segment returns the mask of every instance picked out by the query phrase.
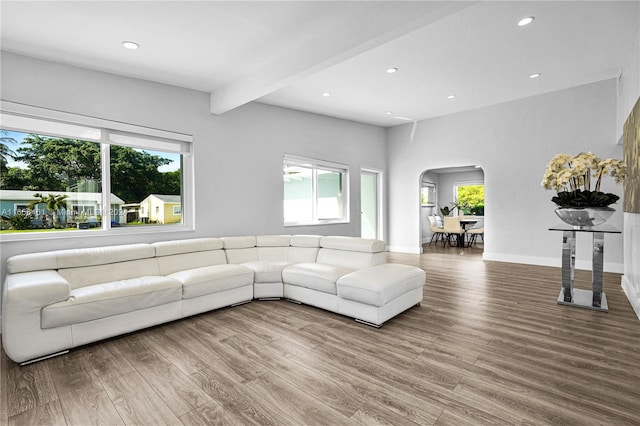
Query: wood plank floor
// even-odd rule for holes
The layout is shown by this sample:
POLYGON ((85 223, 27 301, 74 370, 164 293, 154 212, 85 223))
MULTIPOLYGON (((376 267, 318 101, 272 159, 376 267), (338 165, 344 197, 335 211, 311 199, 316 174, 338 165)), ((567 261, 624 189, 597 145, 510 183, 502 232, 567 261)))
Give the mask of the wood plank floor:
MULTIPOLYGON (((57 425, 214 425, 483 425, 640 425, 640 323, 623 294, 618 274, 604 274, 609 314, 556 305, 561 273, 558 268, 481 261, 481 248, 467 249, 432 247, 423 255, 389 253, 389 261, 419 266, 428 273, 422 305, 405 312, 377 330, 332 313, 283 301, 256 301, 239 307, 223 309, 73 350, 70 354, 22 367, 9 360, 3 352, 0 362, 0 425, 52 424, 57 425)), ((577 271, 576 287, 590 287, 590 272, 577 271)))

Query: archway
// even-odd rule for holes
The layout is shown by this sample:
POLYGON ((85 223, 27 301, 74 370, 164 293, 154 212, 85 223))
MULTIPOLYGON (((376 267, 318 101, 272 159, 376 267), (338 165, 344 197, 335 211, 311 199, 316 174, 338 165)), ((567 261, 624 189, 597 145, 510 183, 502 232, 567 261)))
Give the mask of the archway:
MULTIPOLYGON (((468 165, 451 167, 427 169, 420 176, 420 202, 419 227, 421 247, 431 241, 433 234, 430 229, 429 216, 438 215, 441 219, 446 212, 445 208, 449 209, 448 215, 454 215, 473 216, 474 223, 470 224, 469 229, 484 228, 484 190, 485 176, 484 171, 479 165, 468 165)), ((476 239, 481 243, 484 239, 476 239)))

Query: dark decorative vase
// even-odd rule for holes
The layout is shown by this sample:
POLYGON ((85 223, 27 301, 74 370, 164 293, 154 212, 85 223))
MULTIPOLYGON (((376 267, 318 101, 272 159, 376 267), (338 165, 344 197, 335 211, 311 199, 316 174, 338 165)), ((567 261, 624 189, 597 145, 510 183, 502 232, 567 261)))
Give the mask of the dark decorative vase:
POLYGON ((558 217, 564 222, 577 228, 592 227, 600 225, 604 223, 612 216, 616 209, 609 207, 558 207, 555 211, 558 217))

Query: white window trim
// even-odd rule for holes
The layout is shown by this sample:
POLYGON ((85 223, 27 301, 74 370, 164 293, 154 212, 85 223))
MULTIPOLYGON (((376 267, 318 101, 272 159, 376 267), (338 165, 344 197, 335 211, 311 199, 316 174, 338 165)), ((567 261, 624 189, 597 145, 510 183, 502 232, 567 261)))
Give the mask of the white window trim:
MULTIPOLYGON (((343 214, 342 218, 330 219, 319 219, 315 217, 311 220, 305 221, 285 221, 283 212, 283 223, 284 227, 308 226, 346 223, 350 223, 350 199, 349 194, 350 190, 349 177, 349 165, 338 163, 285 153, 283 157, 283 166, 288 163, 301 167, 313 168, 312 191, 312 208, 314 217, 317 213, 317 174, 316 169, 328 170, 342 173, 343 177, 342 187, 343 191, 342 198, 342 210, 343 214)), ((284 191, 283 193, 283 202, 284 200, 284 191)))
POLYGON ((52 122, 52 128, 59 129, 62 133, 48 131, 48 135, 62 137, 70 137, 64 129, 82 130, 82 127, 98 129, 100 133, 100 139, 75 136, 71 137, 101 143, 102 193, 102 206, 110 206, 110 145, 122 145, 140 148, 180 153, 183 157, 182 165, 183 185, 182 189, 183 223, 149 227, 111 227, 110 220, 103 220, 101 230, 84 230, 80 232, 57 231, 2 234, 1 241, 18 241, 67 238, 74 238, 140 234, 194 231, 195 227, 195 196, 194 183, 193 136, 187 134, 141 126, 83 115, 65 112, 2 100, 0 100, 0 127, 15 131, 34 132, 34 129, 25 128, 20 125, 30 119, 52 122), (167 142, 178 142, 179 149, 167 150, 167 142), (163 145, 158 147, 152 144, 156 139, 163 145), (121 141, 115 143, 114 138, 121 141))

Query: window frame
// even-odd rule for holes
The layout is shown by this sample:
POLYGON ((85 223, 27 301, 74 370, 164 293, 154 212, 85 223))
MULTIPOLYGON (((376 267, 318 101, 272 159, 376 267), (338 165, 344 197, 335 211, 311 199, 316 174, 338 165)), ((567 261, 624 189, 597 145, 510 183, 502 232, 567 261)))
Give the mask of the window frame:
POLYGON ((480 181, 481 180, 469 180, 471 181, 454 182, 453 189, 453 198, 454 202, 458 203, 458 189, 459 187, 470 186, 477 186, 481 185, 486 187, 484 180, 480 181))
POLYGON ((295 221, 287 221, 285 217, 284 206, 285 199, 284 188, 284 180, 282 185, 283 197, 283 225, 286 227, 350 223, 350 204, 349 165, 295 155, 285 153, 283 157, 282 172, 284 173, 285 167, 290 166, 305 168, 312 170, 312 192, 311 199, 312 209, 311 220, 295 221), (342 190, 341 199, 341 205, 342 215, 340 218, 318 219, 318 170, 324 171, 337 172, 341 174, 341 186, 342 190))
POLYGON ((109 220, 103 220, 100 228, 78 232, 54 231, 40 233, 35 232, 2 234, 2 241, 51 239, 56 238, 68 238, 158 233, 159 232, 182 232, 195 230, 195 204, 193 142, 192 135, 109 120, 26 105, 2 100, 0 104, 0 124, 3 129, 28 133, 43 133, 37 129, 39 125, 51 125, 52 130, 44 130, 46 136, 64 137, 74 139, 85 140, 99 143, 101 147, 101 205, 109 220), (128 146, 134 148, 181 154, 182 188, 182 223, 150 227, 137 226, 123 227, 111 227, 111 218, 115 216, 111 209, 110 145, 128 146), (76 131, 88 130, 92 137, 86 137, 71 132, 65 133, 65 129, 76 131), (99 140, 95 136, 95 130, 99 131, 99 140), (29 123, 34 123, 30 128, 29 123))

